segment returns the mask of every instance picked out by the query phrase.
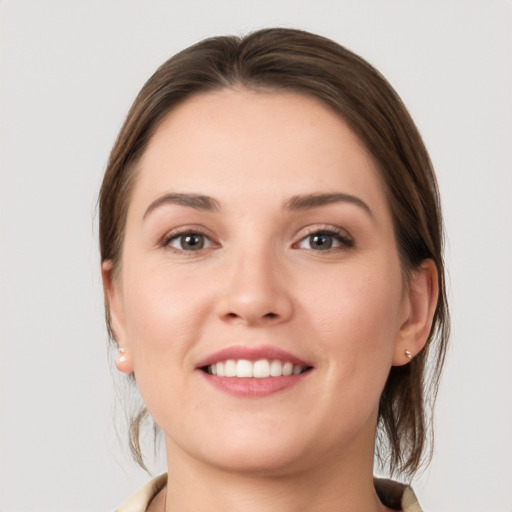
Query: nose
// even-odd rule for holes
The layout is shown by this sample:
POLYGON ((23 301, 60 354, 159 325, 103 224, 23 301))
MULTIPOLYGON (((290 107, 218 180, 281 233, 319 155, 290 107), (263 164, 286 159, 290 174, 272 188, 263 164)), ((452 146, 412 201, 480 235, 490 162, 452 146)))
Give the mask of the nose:
POLYGON ((229 262, 229 271, 223 285, 223 292, 218 301, 217 308, 218 316, 224 321, 243 324, 250 326, 261 326, 279 324, 285 322, 290 319, 293 313, 293 304, 291 295, 285 281, 285 272, 275 256, 262 251, 258 254, 247 250, 244 255, 239 255, 229 262))

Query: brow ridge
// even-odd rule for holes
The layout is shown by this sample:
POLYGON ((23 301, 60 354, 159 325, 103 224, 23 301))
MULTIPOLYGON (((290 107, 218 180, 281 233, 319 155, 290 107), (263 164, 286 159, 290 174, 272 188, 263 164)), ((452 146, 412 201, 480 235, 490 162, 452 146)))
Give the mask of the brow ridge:
POLYGON ((144 219, 152 212, 163 205, 172 204, 190 207, 197 210, 210 211, 220 211, 220 206, 218 201, 208 196, 198 194, 180 193, 167 193, 153 201, 146 210, 143 216, 144 219))
POLYGON ((295 210, 301 210, 310 209, 327 205, 340 202, 353 204, 365 210, 369 215, 373 217, 373 213, 368 204, 358 197, 350 194, 342 193, 320 193, 316 194, 309 194, 293 196, 285 204, 285 209, 294 211, 295 210))
MULTIPOLYGON (((285 209, 291 211, 311 209, 339 202, 353 204, 365 210, 373 218, 373 214, 369 206, 361 199, 354 195, 343 193, 317 193, 313 194, 297 195, 290 198, 285 204, 285 209)), ((199 194, 179 193, 167 193, 153 201, 146 210, 143 217, 146 218, 151 212, 164 205, 169 204, 180 205, 190 207, 197 210, 212 211, 220 211, 220 205, 217 200, 211 197, 199 194)))

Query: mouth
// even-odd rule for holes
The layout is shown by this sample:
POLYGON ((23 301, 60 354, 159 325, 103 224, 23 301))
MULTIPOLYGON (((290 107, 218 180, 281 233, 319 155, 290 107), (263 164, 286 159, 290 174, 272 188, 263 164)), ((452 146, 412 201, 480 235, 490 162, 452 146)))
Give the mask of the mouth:
POLYGON ((215 363, 201 367, 200 370, 212 376, 238 378, 242 379, 251 378, 262 379, 300 375, 312 369, 311 366, 296 364, 290 361, 284 361, 277 359, 261 359, 254 361, 246 359, 228 359, 223 361, 219 361, 215 363))
POLYGON ((238 397, 247 398, 265 397, 284 390, 294 387, 304 380, 312 371, 314 367, 298 357, 277 347, 269 346, 252 347, 242 346, 231 346, 217 352, 200 361, 196 368, 204 376, 206 381, 219 390, 238 397))

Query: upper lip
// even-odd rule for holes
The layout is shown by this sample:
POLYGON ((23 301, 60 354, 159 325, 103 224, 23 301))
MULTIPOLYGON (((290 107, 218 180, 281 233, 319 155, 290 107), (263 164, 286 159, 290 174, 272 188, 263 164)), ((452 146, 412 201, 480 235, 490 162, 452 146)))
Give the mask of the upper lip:
POLYGON ((285 362, 290 362, 295 365, 306 366, 312 366, 300 358, 282 349, 272 346, 248 346, 238 345, 224 348, 206 357, 197 363, 197 368, 205 367, 221 361, 245 359, 251 361, 256 361, 264 359, 271 360, 279 360, 285 362))

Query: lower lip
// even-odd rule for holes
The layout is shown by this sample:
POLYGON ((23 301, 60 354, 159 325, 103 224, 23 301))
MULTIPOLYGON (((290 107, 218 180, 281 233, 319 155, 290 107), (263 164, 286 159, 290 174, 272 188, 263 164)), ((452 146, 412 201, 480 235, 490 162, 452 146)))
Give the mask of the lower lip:
POLYGON ((209 384, 222 391, 234 396, 248 398, 259 398, 269 396, 292 387, 296 385, 309 375, 311 369, 301 374, 297 375, 263 378, 247 378, 219 377, 200 371, 209 384))

